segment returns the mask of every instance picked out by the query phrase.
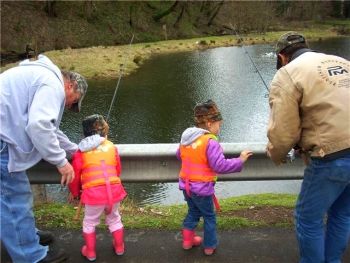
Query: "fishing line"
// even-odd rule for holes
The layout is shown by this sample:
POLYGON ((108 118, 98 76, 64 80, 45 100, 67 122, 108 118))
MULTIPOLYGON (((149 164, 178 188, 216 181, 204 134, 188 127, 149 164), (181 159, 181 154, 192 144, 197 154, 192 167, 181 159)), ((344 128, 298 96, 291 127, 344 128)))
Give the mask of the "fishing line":
MULTIPOLYGON (((248 56, 250 60, 254 66, 256 70, 256 71, 260 77, 265 87, 269 94, 270 91, 264 79, 261 74, 256 65, 252 59, 248 51, 245 49, 243 41, 243 37, 242 39, 237 32, 232 25, 233 24, 229 24, 231 25, 231 29, 235 32, 236 35, 242 42, 243 43, 242 46, 245 52, 248 56)), ((286 160, 291 163, 292 162, 296 159, 295 151, 293 147, 288 153, 286 157, 286 160)), ((268 97, 268 94, 266 94, 265 97, 268 97)))
POLYGON ((242 41, 242 47, 249 58, 255 69, 264 85, 264 86, 268 92, 268 93, 270 92, 268 87, 265 81, 260 72, 255 63, 251 57, 249 53, 246 49, 245 47, 243 38, 240 37, 238 33, 234 28, 232 25, 233 24, 229 24, 231 25, 231 29, 235 32, 235 36, 236 35, 238 39, 242 41))
POLYGON ((128 58, 129 58, 131 49, 131 45, 133 41, 134 37, 134 34, 133 34, 130 41, 128 49, 128 54, 129 55, 125 56, 124 62, 121 67, 120 70, 120 74, 117 83, 112 100, 110 105, 106 119, 106 121, 107 123, 111 112, 111 110, 115 101, 116 96, 119 85, 123 74, 124 67, 128 58))

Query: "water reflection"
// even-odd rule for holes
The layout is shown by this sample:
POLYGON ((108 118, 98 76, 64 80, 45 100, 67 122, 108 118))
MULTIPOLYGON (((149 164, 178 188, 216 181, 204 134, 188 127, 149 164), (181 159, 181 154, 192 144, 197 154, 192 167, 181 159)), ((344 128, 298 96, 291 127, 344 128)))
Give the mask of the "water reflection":
MULTIPOLYGON (((298 192, 300 188, 301 181, 299 180, 277 181, 248 181, 226 182, 218 182, 215 189, 216 195, 219 199, 221 198, 238 196, 250 194, 255 193, 255 194, 264 193, 277 193, 294 194, 298 192)), ((157 194, 151 198, 145 201, 146 202, 141 201, 141 205, 144 204, 158 204, 160 203, 169 205, 172 204, 180 204, 184 203, 184 199, 182 193, 178 189, 178 183, 169 183, 162 186, 164 190, 161 196, 157 196, 157 194)))
MULTIPOLYGON (((116 143, 178 143, 183 130, 192 125, 192 109, 196 102, 211 99, 215 100, 222 112, 224 122, 220 136, 221 142, 266 142, 266 129, 268 118, 268 102, 266 96, 267 90, 242 47, 228 47, 207 50, 157 56, 147 62, 133 75, 123 78, 120 85, 114 107, 110 116, 110 139, 116 143)), ((84 101, 81 114, 73 114, 66 111, 61 128, 77 143, 82 137, 80 123, 85 116, 95 113, 106 115, 116 86, 116 80, 108 81, 89 81, 90 88, 84 101)), ((140 203, 170 203, 183 201, 176 184, 132 184, 127 187, 130 196, 140 203)), ((298 192, 300 181, 260 182, 227 182, 218 184, 218 195, 232 196, 238 193, 257 193, 262 191, 277 192, 298 192)), ((276 71, 275 66, 276 60, 272 45, 254 45, 246 48, 266 83, 270 83, 276 71)), ((340 55, 350 60, 350 37, 310 43, 311 48, 327 53, 340 55)))
POLYGON ((136 201, 136 203, 140 205, 155 204, 164 203, 159 201, 162 200, 169 200, 169 183, 147 183, 141 184, 127 183, 125 184, 124 185, 126 190, 128 194, 128 198, 136 201))

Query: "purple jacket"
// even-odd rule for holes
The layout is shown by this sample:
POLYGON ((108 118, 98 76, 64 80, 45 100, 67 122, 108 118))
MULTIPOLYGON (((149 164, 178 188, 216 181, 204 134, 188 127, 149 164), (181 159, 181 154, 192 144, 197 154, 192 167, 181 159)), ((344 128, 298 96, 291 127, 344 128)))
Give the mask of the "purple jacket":
MULTIPOLYGON (((209 138, 209 142, 206 150, 209 165, 213 171, 219 174, 224 174, 236 172, 240 172, 243 167, 243 163, 240 158, 236 158, 226 159, 223 153, 223 149, 217 141, 209 138)), ((214 191, 215 182, 190 182, 190 191, 200 196, 209 196, 214 194, 215 190, 214 191)), ((193 127, 185 130, 182 135, 180 145, 188 145, 192 143, 202 135, 210 132, 206 130, 197 127, 193 127)), ((179 179, 179 190, 185 190, 185 182, 181 179, 179 179)), ((181 161, 180 153, 180 149, 178 149, 176 153, 177 158, 181 161)))

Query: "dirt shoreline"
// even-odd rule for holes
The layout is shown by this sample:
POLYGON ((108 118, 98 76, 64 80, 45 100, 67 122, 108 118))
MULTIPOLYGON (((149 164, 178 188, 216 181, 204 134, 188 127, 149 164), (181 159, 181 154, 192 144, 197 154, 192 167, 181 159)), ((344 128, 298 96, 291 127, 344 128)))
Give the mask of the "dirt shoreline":
MULTIPOLYGON (((223 47, 248 45, 261 44, 273 44, 277 41, 278 37, 286 31, 279 32, 270 32, 263 34, 255 34, 241 35, 241 40, 236 36, 231 35, 207 37, 179 40, 172 40, 147 43, 138 43, 129 45, 113 46, 102 46, 77 49, 69 49, 49 51, 44 53, 57 65, 64 70, 70 70, 79 72, 88 79, 96 80, 111 79, 117 79, 122 71, 123 77, 134 72, 148 59, 155 55, 182 52, 189 52, 197 50, 204 50, 212 48, 223 47)), ((341 37, 331 30, 314 30, 310 31, 298 31, 304 34, 308 41, 321 41, 327 38, 341 37)), ((1 68, 1 71, 16 66, 18 62, 7 65, 1 68)))

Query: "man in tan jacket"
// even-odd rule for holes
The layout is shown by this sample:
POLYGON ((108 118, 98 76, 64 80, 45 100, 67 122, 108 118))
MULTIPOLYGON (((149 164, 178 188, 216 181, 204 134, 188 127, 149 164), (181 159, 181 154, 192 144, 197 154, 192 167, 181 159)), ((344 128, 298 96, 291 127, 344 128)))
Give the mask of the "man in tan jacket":
POLYGON ((271 110, 268 131, 268 137, 267 154, 277 166, 284 163, 288 153, 292 148, 299 149, 305 155, 309 156, 301 189, 295 211, 296 229, 300 253, 300 262, 335 262, 339 263, 348 243, 350 234, 350 65, 349 61, 341 57, 314 52, 309 49, 304 36, 296 32, 289 32, 281 36, 276 46, 277 64, 277 72, 271 84, 269 102, 271 110), (323 222, 327 213, 326 228, 323 222))

